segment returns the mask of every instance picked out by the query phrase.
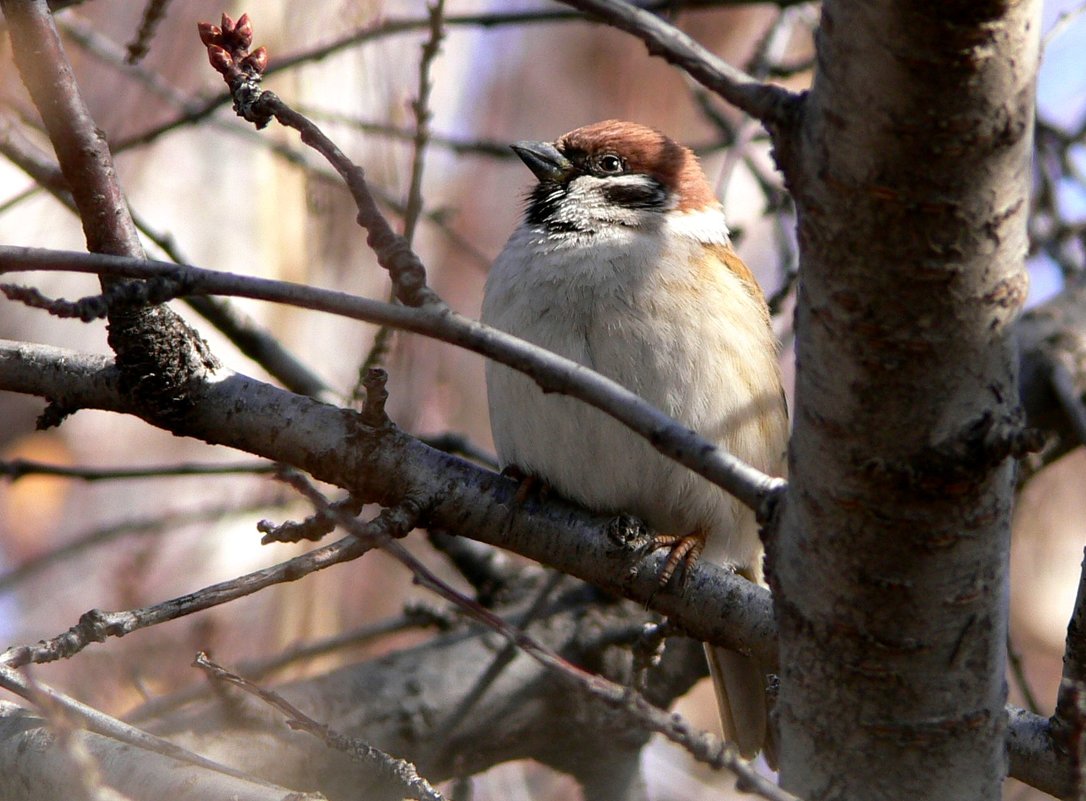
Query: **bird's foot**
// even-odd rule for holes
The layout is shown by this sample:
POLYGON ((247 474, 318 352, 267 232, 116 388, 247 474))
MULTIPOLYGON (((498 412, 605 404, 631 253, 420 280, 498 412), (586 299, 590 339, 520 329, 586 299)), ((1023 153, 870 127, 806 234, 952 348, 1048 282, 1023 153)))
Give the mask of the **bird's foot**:
POLYGON ((658 534, 654 536, 649 546, 651 550, 667 548, 671 551, 659 576, 659 586, 663 589, 670 581, 681 563, 683 567, 683 573, 684 579, 696 563, 705 546, 707 538, 706 532, 699 530, 686 535, 672 535, 658 534))

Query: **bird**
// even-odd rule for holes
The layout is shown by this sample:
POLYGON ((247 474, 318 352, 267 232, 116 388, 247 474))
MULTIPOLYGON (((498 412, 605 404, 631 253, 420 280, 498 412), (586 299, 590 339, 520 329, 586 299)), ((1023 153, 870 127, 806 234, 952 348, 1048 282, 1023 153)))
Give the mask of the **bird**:
MULTIPOLYGON (((523 218, 492 265, 486 281, 481 321, 603 374, 759 470, 783 476, 789 422, 779 369, 778 344, 761 287, 732 245, 724 213, 694 153, 654 128, 623 120, 607 120, 576 128, 552 142, 522 141, 510 146, 538 181, 528 192, 523 218)), ((488 406, 495 449, 503 467, 599 514, 634 514, 654 530, 653 546, 671 549, 660 581, 665 584, 679 564, 692 565, 699 557, 732 569, 754 582, 763 583, 763 550, 754 513, 714 484, 656 451, 647 440, 579 399, 543 390, 528 377, 495 361, 486 362, 488 406)), ((725 737, 748 759, 771 745, 766 667, 750 656, 707 644, 706 651, 725 737)))

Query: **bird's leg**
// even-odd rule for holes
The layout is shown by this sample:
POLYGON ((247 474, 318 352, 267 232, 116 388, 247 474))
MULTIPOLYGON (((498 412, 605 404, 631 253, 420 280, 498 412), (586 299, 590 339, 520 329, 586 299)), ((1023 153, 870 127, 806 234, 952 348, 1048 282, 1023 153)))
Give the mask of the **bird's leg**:
POLYGON ((686 535, 671 535, 659 534, 655 535, 649 545, 650 549, 655 550, 662 548, 669 548, 670 552, 667 560, 659 575, 659 585, 662 589, 669 583, 681 562, 683 566, 683 573, 685 577, 696 563, 706 543, 708 533, 700 528, 691 533, 686 535))

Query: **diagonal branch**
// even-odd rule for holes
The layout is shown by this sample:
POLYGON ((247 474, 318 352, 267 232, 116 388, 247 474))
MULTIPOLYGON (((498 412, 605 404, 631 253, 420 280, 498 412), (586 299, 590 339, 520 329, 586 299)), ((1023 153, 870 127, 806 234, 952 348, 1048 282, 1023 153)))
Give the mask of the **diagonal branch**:
POLYGON ((1053 739, 1060 751, 1068 756, 1075 786, 1076 797, 1081 799, 1086 792, 1086 558, 1084 558, 1080 575, 1080 582, 1071 618, 1068 624, 1062 675, 1054 714, 1051 719, 1050 726, 1053 739))
POLYGON ((783 88, 760 81, 722 60, 674 26, 650 12, 620 0, 560 0, 606 24, 641 38, 651 55, 659 56, 682 69, 725 100, 759 120, 773 133, 790 125, 802 97, 783 88))
MULTIPOLYGON (((787 482, 762 473, 671 418, 619 384, 572 361, 457 314, 440 301, 414 306, 397 306, 365 298, 290 283, 155 262, 100 255, 0 246, 0 273, 24 270, 62 270, 108 274, 132 278, 159 278, 176 282, 184 293, 232 295, 292 304, 423 334, 473 351, 526 373, 546 390, 565 393, 593 405, 645 437, 656 449, 713 482, 762 515, 767 514, 787 482)), ((394 243, 394 251, 407 261, 418 261, 413 252, 394 243)), ((390 237, 403 241, 379 217, 390 237)), ((424 282, 413 286, 429 291, 424 282)))
POLYGON ((298 556, 277 565, 240 576, 158 604, 128 611, 112 612, 93 609, 83 614, 77 624, 61 635, 34 645, 14 646, 0 654, 0 666, 17 667, 32 663, 42 663, 68 658, 95 642, 101 642, 110 637, 121 637, 138 630, 182 617, 247 596, 273 585, 297 580, 315 571, 358 558, 373 547, 376 543, 356 537, 349 537, 298 556))
POLYGON ((194 753, 171 742, 134 727, 82 703, 50 687, 30 681, 16 670, 6 665, 0 665, 0 687, 21 697, 34 701, 36 696, 46 698, 89 730, 141 749, 148 750, 179 761, 247 781, 260 781, 237 770, 194 753))
MULTIPOLYGON (((208 440, 298 467, 317 479, 348 488, 368 501, 395 507, 409 495, 436 498, 423 524, 511 550, 671 616, 678 627, 692 636, 773 661, 775 630, 768 591, 706 561, 693 566, 679 592, 659 589, 658 576, 667 554, 640 550, 647 540, 645 530, 627 519, 592 516, 562 501, 515 503, 516 483, 449 454, 434 450, 390 425, 377 431, 362 424, 357 414, 290 393, 250 378, 224 372, 199 387, 199 402, 174 433, 208 440), (246 414, 230 413, 242 403, 246 414), (266 436, 271 427, 278 431, 275 438, 266 436), (706 616, 706 608, 720 611, 706 616)), ((60 403, 132 414, 136 405, 121 389, 118 372, 107 359, 44 346, 0 342, 0 389, 52 397, 60 403)), ((419 313, 406 307, 387 307, 401 314, 419 313)))
POLYGON ((3 0, 0 4, 10 29, 11 47, 20 73, 42 118, 58 158, 61 170, 78 208, 89 251, 139 257, 143 252, 122 191, 118 183, 108 145, 85 105, 45 0, 22 2, 3 0))
POLYGON ((318 738, 330 748, 344 752, 353 760, 371 765, 384 776, 400 783, 405 793, 420 801, 446 801, 446 797, 432 787, 426 779, 419 775, 415 766, 405 760, 397 758, 363 742, 357 738, 346 736, 308 716, 278 693, 265 689, 210 660, 205 652, 199 652, 193 663, 218 681, 238 687, 285 714, 289 718, 288 725, 293 729, 300 729, 318 738))
MULTIPOLYGON (((60 167, 79 213, 89 251, 142 258, 144 252, 116 174, 110 149, 85 105, 46 0, 0 0, 9 31, 12 51, 21 76, 45 124, 60 167)), ((213 367, 217 362, 205 344, 169 308, 159 306, 111 313, 108 340, 124 373, 130 391, 140 396, 149 408, 159 408, 165 417, 183 416, 186 406, 184 387, 191 377, 213 367)))

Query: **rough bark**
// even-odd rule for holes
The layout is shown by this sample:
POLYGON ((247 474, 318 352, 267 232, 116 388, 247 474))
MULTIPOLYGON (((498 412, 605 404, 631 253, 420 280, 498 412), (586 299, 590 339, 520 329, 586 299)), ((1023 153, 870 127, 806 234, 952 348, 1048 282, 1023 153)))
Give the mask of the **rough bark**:
POLYGON ((873 3, 825 2, 818 40, 818 73, 802 115, 797 141, 780 151, 798 207, 801 274, 797 313, 797 379, 790 489, 771 556, 783 672, 779 705, 782 785, 803 797, 826 799, 996 799, 1006 770, 1004 657, 1007 620, 1007 558, 1014 476, 1010 458, 1021 434, 1012 322, 1025 297, 1026 222, 1039 4, 1002 2, 911 3, 885 0, 873 3))

